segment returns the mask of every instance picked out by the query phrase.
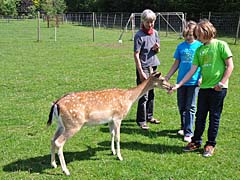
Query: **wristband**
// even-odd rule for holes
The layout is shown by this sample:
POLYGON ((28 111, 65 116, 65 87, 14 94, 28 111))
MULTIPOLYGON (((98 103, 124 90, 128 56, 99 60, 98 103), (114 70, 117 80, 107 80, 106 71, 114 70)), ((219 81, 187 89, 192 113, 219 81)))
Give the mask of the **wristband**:
POLYGON ((220 82, 219 81, 218 85, 220 88, 224 88, 224 84, 220 82))

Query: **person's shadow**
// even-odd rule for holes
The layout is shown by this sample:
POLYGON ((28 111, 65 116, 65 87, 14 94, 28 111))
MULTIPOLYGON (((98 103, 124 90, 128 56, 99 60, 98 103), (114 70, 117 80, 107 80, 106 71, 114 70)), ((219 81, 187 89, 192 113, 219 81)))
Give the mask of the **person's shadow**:
MULTIPOLYGON (((176 133, 179 131, 177 129, 173 129, 169 130, 168 129, 160 130, 151 130, 151 128, 148 130, 143 130, 139 127, 137 125, 135 121, 136 120, 130 119, 128 120, 123 120, 122 123, 120 131, 121 134, 130 134, 128 135, 135 134, 139 134, 143 136, 149 137, 150 138, 154 138, 167 136, 170 138, 182 139, 182 137, 176 133)), ((109 129, 107 125, 103 126, 100 129, 102 132, 109 133, 109 129)), ((160 125, 155 125, 158 126, 160 125)))

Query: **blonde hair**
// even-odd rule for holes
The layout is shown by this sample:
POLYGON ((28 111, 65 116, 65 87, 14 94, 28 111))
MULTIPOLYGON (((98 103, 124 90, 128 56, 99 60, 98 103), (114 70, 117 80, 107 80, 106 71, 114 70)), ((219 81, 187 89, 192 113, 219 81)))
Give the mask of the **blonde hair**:
POLYGON ((215 38, 217 33, 216 29, 210 21, 206 19, 202 19, 204 20, 200 20, 200 21, 197 25, 194 32, 195 36, 198 34, 202 34, 204 39, 211 40, 209 39, 215 38))
POLYGON ((150 20, 155 21, 156 19, 156 15, 152 10, 148 9, 147 9, 143 11, 141 15, 141 21, 144 22, 150 20))
POLYGON ((194 30, 197 24, 195 21, 188 21, 186 24, 186 25, 183 31, 183 37, 186 37, 190 31, 194 32, 194 30))

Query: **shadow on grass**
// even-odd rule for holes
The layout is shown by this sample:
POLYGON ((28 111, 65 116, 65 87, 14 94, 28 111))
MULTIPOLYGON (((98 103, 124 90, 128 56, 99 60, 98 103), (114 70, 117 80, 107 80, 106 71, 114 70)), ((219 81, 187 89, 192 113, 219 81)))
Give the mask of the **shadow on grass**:
MULTIPOLYGON (((143 130, 136 125, 135 120, 124 120, 121 127, 121 135, 122 133, 127 134, 138 134, 151 138, 164 137, 166 136, 170 138, 175 138, 182 139, 182 136, 180 136, 177 134, 178 130, 170 129, 172 130, 161 130, 159 131, 151 130, 151 128, 148 130, 143 130)), ((109 133, 109 129, 108 126, 103 126, 105 127, 101 127, 100 129, 102 132, 109 133)), ((157 124, 156 126, 158 126, 157 124)))
MULTIPOLYGON (((34 157, 26 159, 21 159, 13 162, 4 166, 3 167, 3 171, 10 172, 22 171, 26 171, 30 173, 47 173, 43 171, 46 169, 51 169, 50 161, 51 157, 50 154, 48 155, 34 157)), ((92 157, 95 156, 96 152, 105 150, 110 149, 109 145, 108 144, 108 148, 102 147, 92 148, 88 146, 88 148, 86 151, 76 152, 64 152, 64 156, 67 164, 73 161, 93 160, 97 160, 98 159, 92 157)), ((60 161, 59 163, 57 155, 56 153, 56 158, 58 166, 60 166, 60 161)))
MULTIPOLYGON (((171 153, 182 154, 183 152, 183 147, 181 146, 174 146, 162 144, 151 144, 143 143, 135 141, 131 141, 133 142, 120 142, 121 148, 122 149, 134 150, 139 151, 150 152, 162 154, 167 153, 171 153)), ((104 147, 109 147, 109 142, 107 141, 103 142, 97 144, 104 147)))
MULTIPOLYGON (((42 156, 34 157, 26 159, 20 159, 3 166, 3 171, 9 172, 26 171, 30 173, 41 173, 50 174, 43 171, 46 169, 51 169, 50 161, 51 157, 50 154, 42 156)), ((182 147, 177 146, 173 146, 162 144, 148 144, 135 141, 129 142, 121 142, 121 149, 125 149, 132 150, 148 152, 158 153, 162 154, 171 152, 179 154, 182 153, 182 147)), ((74 161, 95 160, 99 160, 93 156, 95 156, 96 152, 108 150, 111 152, 110 141, 105 141, 97 144, 101 147, 93 148, 87 146, 87 150, 79 152, 64 152, 64 156, 67 164, 74 161)), ((167 136, 171 138, 177 138, 177 130, 168 130, 156 131, 148 130, 150 131, 145 131, 141 129, 136 125, 134 120, 129 120, 124 122, 121 128, 121 133, 130 134, 140 134, 146 136, 150 138, 155 138, 161 136, 167 136)), ((109 133, 109 129, 106 125, 100 129, 103 132, 109 133)), ((58 160, 57 153, 56 155, 56 160, 58 160)), ((59 160, 57 163, 60 166, 59 160)), ((63 174, 58 174, 61 175, 63 174)))
MULTIPOLYGON (((26 171, 30 173, 36 173, 54 175, 62 175, 62 173, 55 174, 57 173, 52 173, 44 172, 44 170, 53 168, 50 165, 50 158, 51 160, 50 154, 42 156, 34 157, 26 159, 22 159, 12 162, 11 163, 4 166, 3 167, 3 171, 8 172, 26 171)), ((171 153, 171 152, 179 154, 182 153, 182 147, 177 146, 173 146, 158 144, 149 144, 132 141, 133 142, 121 142, 121 149, 124 149, 140 151, 158 153, 162 154, 165 153, 171 153)), ((64 152, 64 156, 67 164, 74 161, 95 160, 99 160, 96 158, 94 158, 95 154, 100 151, 111 150, 110 145, 110 141, 104 141, 97 144, 101 147, 93 148, 89 147, 89 145, 87 151, 75 152, 64 152)), ((56 154, 56 158, 57 162, 59 168, 60 167, 60 163, 59 163, 57 155, 56 154)))

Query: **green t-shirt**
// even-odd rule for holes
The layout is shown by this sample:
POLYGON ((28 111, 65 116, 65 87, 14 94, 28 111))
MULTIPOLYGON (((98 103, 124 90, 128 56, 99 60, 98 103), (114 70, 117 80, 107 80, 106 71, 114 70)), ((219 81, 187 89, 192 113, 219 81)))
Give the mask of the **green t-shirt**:
MULTIPOLYGON (((224 74, 226 68, 225 61, 227 58, 232 56, 232 53, 229 47, 226 42, 215 39, 214 38, 210 44, 200 46, 196 51, 193 62, 194 65, 201 67, 202 83, 199 87, 204 89, 208 88, 212 88, 221 81, 222 78, 224 74)), ((228 80, 224 85, 225 88, 229 87, 228 86, 228 80)))

